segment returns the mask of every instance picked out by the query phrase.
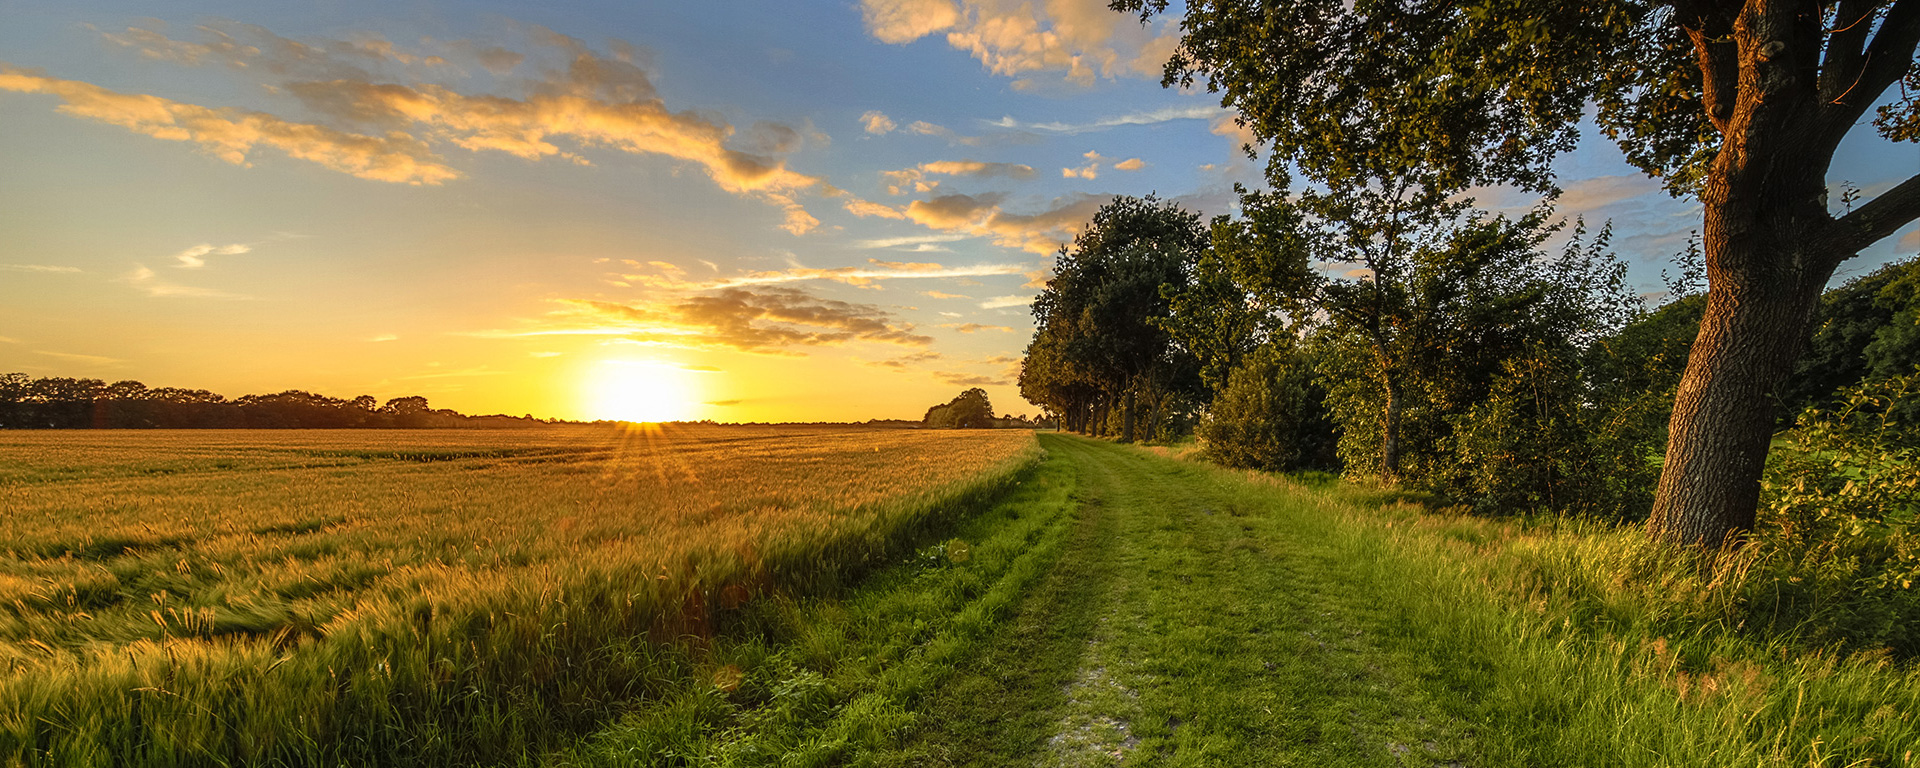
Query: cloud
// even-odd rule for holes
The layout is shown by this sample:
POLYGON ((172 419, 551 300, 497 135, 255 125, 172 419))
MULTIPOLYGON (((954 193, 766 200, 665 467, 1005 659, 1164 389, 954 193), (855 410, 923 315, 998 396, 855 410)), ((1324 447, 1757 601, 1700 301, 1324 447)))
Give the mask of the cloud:
POLYGON ((1012 307, 1023 307, 1031 305, 1034 296, 1007 296, 995 297, 982 302, 980 306, 985 309, 992 309, 1012 307))
POLYGON ((165 140, 192 142, 211 155, 237 165, 250 166, 249 154, 257 147, 270 147, 292 157, 362 178, 387 182, 434 185, 460 177, 458 172, 440 162, 421 141, 405 134, 370 135, 347 132, 315 124, 290 122, 265 113, 203 107, 149 95, 123 94, 84 82, 55 79, 0 63, 0 91, 54 95, 62 100, 59 112, 125 128, 133 132, 165 140))
POLYGON ((0 271, 53 274, 58 273, 78 273, 82 272, 81 268, 69 266, 28 264, 0 264, 0 271))
POLYGON ((895 122, 882 112, 876 111, 869 111, 861 115, 861 120, 864 131, 869 134, 878 135, 883 135, 893 131, 896 127, 895 122))
POLYGON ((682 365, 678 366, 683 370, 695 372, 722 372, 725 370, 716 366, 704 365, 682 365))
POLYGON ((869 365, 897 370, 906 370, 918 367, 920 364, 944 358, 939 352, 923 351, 908 354, 886 360, 874 361, 861 361, 869 365))
POLYGON ((234 300, 249 300, 253 297, 215 289, 187 286, 169 282, 162 279, 152 270, 142 265, 136 265, 134 270, 125 277, 125 281, 150 296, 164 298, 200 298, 234 300))
POLYGON ((887 249, 900 248, 906 246, 916 246, 950 242, 972 239, 975 235, 961 234, 931 234, 879 239, 858 240, 853 243, 853 247, 863 249, 887 249))
POLYGON ((1603 176, 1575 181, 1566 185, 1556 204, 1559 209, 1572 216, 1596 210, 1621 201, 1649 194, 1663 192, 1660 184, 1650 177, 1639 174, 1603 176))
POLYGON ((1231 125, 1233 110, 1217 106, 1193 106, 1169 107, 1102 118, 1084 123, 1049 122, 1035 123, 1019 121, 1010 116, 1004 116, 998 121, 989 121, 990 125, 1002 128, 1069 135, 1109 130, 1116 127, 1150 125, 1179 120, 1195 119, 1215 121, 1215 129, 1223 118, 1231 125))
POLYGON ((120 364, 125 361, 116 358, 101 356, 40 350, 36 350, 35 354, 49 357, 66 362, 92 366, 112 366, 120 364))
POLYGON ((0 336, 0 343, 11 344, 15 344, 22 343, 18 339, 10 337, 0 336))
POLYGON ((971 322, 955 324, 943 324, 938 327, 950 328, 962 333, 970 334, 982 331, 990 330, 1010 333, 1015 331, 1012 327, 997 325, 986 325, 971 322))
POLYGON ((1009 380, 982 375, 957 372, 939 371, 934 373, 935 377, 950 385, 970 387, 981 386, 1007 386, 1011 384, 1009 380))
POLYGON ((944 278, 1021 274, 1026 267, 1012 264, 981 264, 949 267, 938 263, 922 262, 897 262, 869 258, 867 267, 812 268, 797 266, 782 270, 750 271, 738 276, 703 282, 682 281, 677 275, 620 275, 625 282, 660 288, 687 290, 705 290, 786 283, 810 280, 828 280, 856 286, 866 286, 882 280, 944 278))
POLYGON ((946 127, 923 121, 917 121, 908 125, 905 130, 910 133, 936 137, 944 139, 953 144, 975 146, 985 143, 985 139, 977 136, 963 136, 946 127))
POLYGON ((1096 151, 1089 151, 1082 156, 1089 161, 1088 165, 1078 168, 1062 168, 1062 178, 1079 178, 1087 180, 1094 180, 1097 176, 1097 172, 1101 162, 1104 158, 1096 151))
MULTIPOLYGON (((429 141, 475 152, 502 152, 529 160, 553 159, 590 165, 582 150, 597 149, 664 157, 696 165, 722 190, 767 201, 783 211, 782 229, 801 235, 820 224, 796 198, 801 191, 841 195, 822 179, 790 170, 782 156, 809 144, 825 144, 829 138, 810 127, 762 121, 741 130, 708 112, 670 109, 658 95, 633 46, 614 40, 611 56, 591 49, 579 40, 536 26, 523 27, 544 56, 565 62, 529 81, 526 95, 469 94, 413 77, 411 84, 384 81, 374 73, 416 69, 439 57, 406 52, 379 38, 309 43, 283 38, 258 27, 223 22, 198 28, 205 42, 173 41, 158 31, 138 28, 106 37, 152 58, 192 65, 220 61, 240 72, 269 72, 287 80, 267 88, 294 97, 326 123, 295 123, 264 113, 202 107, 150 95, 122 94, 83 82, 56 79, 0 64, 0 90, 51 94, 63 98, 62 112, 111 124, 161 139, 193 142, 217 157, 244 166, 255 147, 266 147, 366 179, 436 185, 462 176, 429 150, 429 141)), ((444 46, 466 52, 494 72, 519 67, 524 55, 459 41, 444 46)))
POLYGON ((1047 208, 1032 214, 1009 213, 1002 208, 1003 194, 986 193, 978 195, 952 194, 914 201, 905 209, 908 218, 931 229, 960 231, 972 234, 990 236, 997 245, 1043 254, 1051 253, 1072 239, 1099 208, 1110 200, 1110 196, 1075 194, 1053 200, 1047 208))
POLYGON ((704 401, 703 404, 706 405, 720 407, 727 407, 741 404, 745 400, 739 399, 722 400, 704 401))
MULTIPOLYGON (((450 66, 444 55, 408 51, 373 33, 358 33, 353 40, 320 40, 310 43, 281 36, 259 26, 221 19, 194 27, 200 42, 168 38, 165 22, 151 21, 144 27, 130 27, 121 33, 101 32, 104 40, 138 51, 145 58, 188 66, 221 64, 238 71, 261 72, 279 76, 310 79, 369 78, 371 72, 395 67, 425 69, 450 66)), ((519 63, 512 52, 459 40, 444 44, 445 52, 469 56, 484 67, 501 75, 519 63)))
POLYGON ((188 248, 178 253, 173 257, 180 263, 175 266, 181 268, 199 268, 205 266, 205 257, 209 255, 236 255, 248 253, 252 250, 250 245, 244 244, 231 244, 223 246, 215 246, 205 243, 188 248))
POLYGON ((387 334, 380 334, 366 339, 366 341, 376 343, 394 341, 400 338, 397 334, 387 334))
POLYGON ((905 214, 885 204, 850 197, 843 205, 847 211, 861 217, 877 217, 891 219, 905 219, 905 214))
POLYGON ((1022 164, 962 160, 958 161, 939 161, 924 163, 914 168, 881 172, 881 176, 889 182, 888 190, 890 194, 898 195, 910 191, 925 193, 931 192, 939 185, 939 181, 927 181, 925 177, 929 175, 969 176, 982 178, 1001 177, 1023 180, 1034 178, 1035 172, 1032 167, 1022 164))
POLYGON ((1116 170, 1127 171, 1137 171, 1145 168, 1147 164, 1141 159, 1136 157, 1122 161, 1113 165, 1116 170))
POLYGON ((928 297, 939 299, 969 299, 972 297, 956 294, 952 294, 934 290, 921 292, 928 297))
MULTIPOLYGON (((1112 13, 1104 0, 962 0, 957 4, 949 0, 862 0, 863 16, 869 33, 886 44, 904 44, 942 32, 949 46, 970 53, 995 75, 1014 76, 1038 72, 1060 72, 1067 82, 1085 86, 1100 78, 1134 77, 1157 78, 1179 39, 1174 20, 1162 20, 1156 28, 1143 26, 1136 15, 1112 13)), ((1027 87, 1028 81, 1017 81, 1015 87, 1027 87)))
POLYGON ((783 353, 790 348, 862 342, 926 347, 933 339, 913 332, 913 325, 896 321, 892 315, 875 306, 818 298, 792 287, 755 288, 729 288, 657 302, 632 304, 588 299, 560 299, 561 307, 531 330, 482 332, 474 335, 493 337, 530 337, 564 335, 606 336, 642 344, 688 348, 718 348, 767 353, 783 353))

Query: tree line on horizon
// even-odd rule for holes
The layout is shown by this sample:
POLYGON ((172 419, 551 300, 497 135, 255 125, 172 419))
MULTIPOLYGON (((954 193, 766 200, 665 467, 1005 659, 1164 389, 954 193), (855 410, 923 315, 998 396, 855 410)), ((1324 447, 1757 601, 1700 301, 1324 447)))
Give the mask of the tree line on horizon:
POLYGON ((383 403, 368 394, 345 400, 294 389, 267 395, 246 395, 231 399, 207 390, 148 386, 138 381, 129 380, 110 383, 97 379, 59 377, 34 378, 18 372, 0 374, 0 428, 14 429, 285 428, 330 429, 357 428, 515 428, 560 423, 552 420, 501 415, 469 416, 452 410, 431 408, 427 398, 418 396, 395 397, 383 403))
POLYGON ((924 428, 964 429, 1018 428, 1031 429, 1047 426, 1051 423, 1043 418, 1028 419, 1024 414, 996 416, 988 395, 984 389, 973 387, 964 391, 948 402, 930 406, 919 424, 924 428))

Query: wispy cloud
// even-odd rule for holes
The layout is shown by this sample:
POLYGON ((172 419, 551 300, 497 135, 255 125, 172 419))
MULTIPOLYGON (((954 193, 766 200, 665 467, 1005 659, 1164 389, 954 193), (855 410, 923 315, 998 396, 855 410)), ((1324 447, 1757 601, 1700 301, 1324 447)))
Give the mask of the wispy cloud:
POLYGON ((396 183, 439 184, 461 175, 435 157, 424 142, 403 134, 368 135, 343 131, 316 124, 292 122, 265 113, 203 107, 150 95, 124 94, 84 82, 58 79, 0 63, 0 91, 47 94, 62 100, 59 112, 126 128, 132 132, 164 140, 192 142, 212 155, 235 165, 250 165, 250 153, 257 147, 273 148, 291 157, 362 178, 396 183))
POLYGON ((206 265, 205 257, 211 255, 236 255, 248 253, 253 249, 249 244, 233 244, 218 246, 203 243, 189 248, 175 254, 174 258, 179 262, 176 266, 180 268, 200 268, 206 265))
POLYGON ((785 287, 742 288, 736 286, 657 302, 628 303, 583 299, 558 300, 561 308, 523 330, 483 331, 472 335, 499 338, 578 335, 608 337, 640 344, 688 348, 718 348, 754 352, 791 354, 794 348, 864 342, 923 348, 933 341, 878 307, 816 297, 801 290, 785 287))
MULTIPOLYGON (((500 152, 531 160, 551 158, 588 165, 587 148, 667 157, 694 165, 723 190, 774 204, 784 212, 783 228, 800 235, 820 224, 797 199, 803 191, 834 197, 845 195, 822 179, 790 170, 781 156, 809 143, 824 144, 828 138, 810 127, 761 121, 740 129, 703 110, 671 109, 658 94, 630 44, 614 41, 611 54, 592 49, 579 40, 536 26, 525 27, 539 53, 566 62, 530 83, 527 94, 464 93, 419 77, 447 61, 406 51, 379 38, 311 43, 281 37, 258 27, 220 22, 199 27, 200 41, 175 40, 156 29, 137 28, 104 36, 154 59, 189 65, 223 61, 237 73, 269 73, 279 80, 268 87, 295 98, 324 122, 296 122, 265 113, 187 104, 155 95, 120 93, 95 85, 0 64, 0 91, 49 94, 61 98, 60 112, 115 125, 158 139, 191 142, 225 161, 247 166, 261 147, 366 179, 413 184, 440 184, 463 176, 431 149, 448 145, 471 152, 500 152)), ((516 68, 525 55, 499 49, 452 44, 494 72, 516 68)))
POLYGON ((1233 114, 1232 110, 1218 106, 1197 106, 1170 107, 1102 118, 1087 122, 1075 123, 1058 121, 1040 122, 1024 122, 1008 116, 985 123, 1000 128, 1069 135, 1103 131, 1119 127, 1151 125, 1179 120, 1206 120, 1215 121, 1233 114))
POLYGON ((69 266, 29 264, 0 264, 0 271, 31 273, 60 274, 65 273, 78 273, 82 272, 81 268, 69 266))
POLYGON ((985 309, 993 309, 1013 307, 1022 307, 1030 305, 1033 300, 1034 296, 1021 296, 1015 295, 996 297, 981 302, 980 306, 985 309))
POLYGON ((911 202, 905 211, 908 218, 931 229, 963 232, 991 237, 996 244, 1039 254, 1050 254, 1072 239, 1099 208, 1110 200, 1110 196, 1078 194, 1057 198, 1046 208, 1031 214, 1012 213, 1003 209, 1004 194, 986 193, 977 195, 943 195, 911 202))
POLYGON ((860 240, 853 242, 853 247, 863 249, 884 249, 952 242, 973 239, 977 235, 963 234, 931 234, 889 238, 860 240))
POLYGON ((232 300, 249 300, 253 297, 215 289, 182 285, 162 279, 151 269, 142 265, 136 265, 134 270, 125 277, 125 281, 150 296, 169 298, 198 298, 232 300))
POLYGON ((1013 383, 1007 379, 977 374, 958 372, 939 371, 934 373, 935 377, 945 383, 955 386, 973 387, 978 386, 1006 386, 1013 383))
POLYGON ((1015 330, 1009 326, 995 325, 987 325, 969 322, 970 323, 942 324, 938 327, 953 329, 961 333, 971 334, 981 331, 995 331, 1011 333, 1015 330))
POLYGON ((878 281, 897 279, 957 278, 999 275, 1022 274, 1028 267, 1015 264, 985 264, 954 266, 925 262, 901 262, 869 259, 866 267, 813 268, 798 266, 783 270, 751 271, 741 275, 709 281, 686 281, 677 267, 660 270, 660 274, 624 274, 619 277, 632 284, 684 290, 697 290, 779 284, 813 280, 825 280, 860 286, 870 285, 878 281))

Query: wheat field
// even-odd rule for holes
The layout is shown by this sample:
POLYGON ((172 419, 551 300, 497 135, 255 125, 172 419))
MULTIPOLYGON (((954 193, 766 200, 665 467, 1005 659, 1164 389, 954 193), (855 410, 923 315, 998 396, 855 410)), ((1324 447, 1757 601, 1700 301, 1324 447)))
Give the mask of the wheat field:
POLYGON ((92 431, 0 433, 0 760, 9 764, 449 764, 499 760, 545 747, 685 678, 704 638, 780 599, 829 591, 1012 481, 1039 453, 1030 432, 670 426, 644 429, 582 426, 506 431, 92 431))

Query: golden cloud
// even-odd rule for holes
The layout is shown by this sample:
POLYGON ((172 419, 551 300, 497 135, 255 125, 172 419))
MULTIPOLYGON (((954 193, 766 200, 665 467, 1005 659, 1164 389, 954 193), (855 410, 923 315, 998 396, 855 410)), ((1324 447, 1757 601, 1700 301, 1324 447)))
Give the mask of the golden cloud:
POLYGON ((926 347, 933 339, 913 333, 913 325, 896 322, 890 314, 875 306, 818 298, 794 288, 773 287, 760 289, 728 288, 653 304, 636 304, 580 299, 561 300, 562 308, 546 318, 545 327, 528 331, 486 333, 491 336, 593 335, 615 337, 641 343, 694 348, 725 348, 743 351, 777 353, 789 348, 863 342, 926 347))
POLYGON ((664 274, 623 274, 618 276, 625 282, 659 288, 686 290, 705 290, 797 282, 809 280, 827 280, 857 286, 867 286, 881 280, 945 278, 1022 274, 1026 268, 1020 265, 1008 264, 983 264, 951 267, 936 263, 900 262, 869 259, 869 266, 822 268, 794 267, 784 270, 750 271, 738 276, 705 282, 686 281, 679 276, 684 273, 676 267, 664 274))
MULTIPOLYGON (((209 109, 153 96, 121 94, 84 82, 60 80, 0 65, 0 90, 54 94, 65 100, 62 112, 121 126, 157 138, 195 142, 218 157, 244 165, 249 149, 262 145, 363 178, 433 185, 460 176, 430 153, 424 136, 474 152, 497 151, 532 160, 550 157, 586 164, 578 149, 605 148, 633 154, 658 155, 698 165, 723 190, 764 200, 784 211, 782 228, 800 235, 820 224, 797 200, 797 193, 841 194, 822 179, 789 170, 782 155, 829 139, 811 128, 761 121, 742 131, 709 113, 672 110, 661 100, 631 46, 614 40, 612 55, 600 54, 576 39, 537 26, 526 28, 537 44, 564 56, 565 66, 545 73, 524 97, 461 93, 439 84, 378 82, 372 72, 446 64, 444 57, 403 51, 381 38, 308 43, 281 37, 259 27, 222 22, 197 28, 204 42, 177 41, 154 29, 135 28, 103 36, 151 58, 190 65, 221 61, 239 71, 272 73, 292 80, 271 89, 291 95, 328 121, 354 130, 287 121, 264 113, 209 109)), ((499 73, 518 67, 526 56, 503 49, 457 41, 440 45, 499 73)))
POLYGON ((882 135, 890 132, 896 128, 895 122, 882 112, 876 111, 869 111, 862 114, 861 119, 864 131, 869 134, 882 135))
POLYGON ((65 102, 57 110, 63 113, 122 127, 134 132, 163 140, 192 142, 215 157, 239 165, 249 165, 249 152, 264 145, 294 157, 361 178, 388 182, 435 185, 461 176, 457 171, 440 163, 423 142, 401 133, 379 136, 351 133, 315 124, 289 122, 264 113, 202 107, 149 95, 123 94, 84 82, 51 78, 38 73, 0 64, 0 90, 53 95, 65 102))
POLYGON ((1098 78, 1136 77, 1157 78, 1179 39, 1174 21, 1162 21, 1156 29, 1141 25, 1137 17, 1110 11, 1105 0, 963 0, 957 5, 949 0, 862 0, 863 14, 869 33, 886 44, 905 44, 943 31, 950 47, 969 52, 993 73, 1008 76, 1045 71, 1061 72, 1068 82, 1087 86, 1098 78))

